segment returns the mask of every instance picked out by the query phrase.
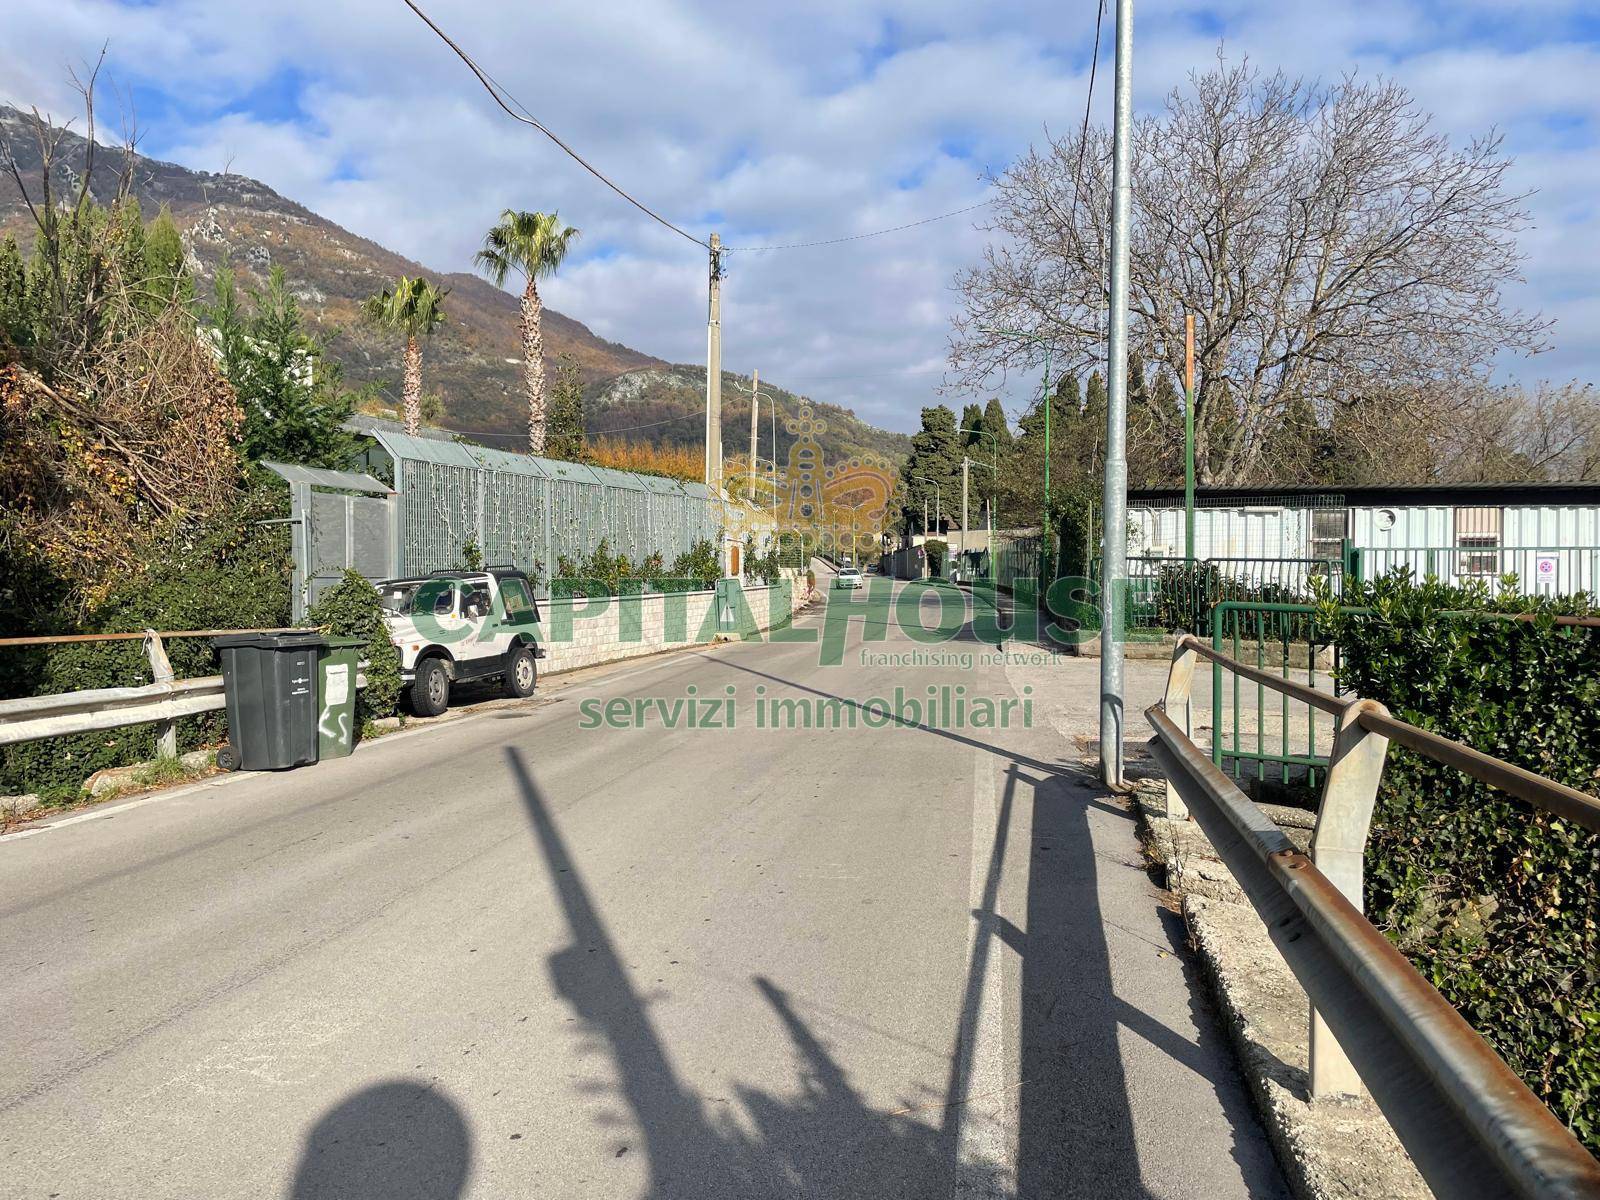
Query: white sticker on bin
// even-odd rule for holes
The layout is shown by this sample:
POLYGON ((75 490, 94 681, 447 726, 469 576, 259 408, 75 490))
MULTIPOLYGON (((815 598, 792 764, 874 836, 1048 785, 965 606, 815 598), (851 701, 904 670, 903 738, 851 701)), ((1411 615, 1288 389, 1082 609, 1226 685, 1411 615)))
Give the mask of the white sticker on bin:
POLYGON ((346 704, 349 693, 349 664, 329 664, 325 670, 325 687, 324 706, 329 707, 346 704))

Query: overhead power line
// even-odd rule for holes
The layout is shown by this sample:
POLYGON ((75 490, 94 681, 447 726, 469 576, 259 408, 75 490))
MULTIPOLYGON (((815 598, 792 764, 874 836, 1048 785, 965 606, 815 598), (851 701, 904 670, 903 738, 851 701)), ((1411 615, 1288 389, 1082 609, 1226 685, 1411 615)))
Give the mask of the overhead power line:
MULTIPOLYGON (((413 0, 404 0, 407 5, 468 67, 498 106, 515 120, 531 126, 545 135, 582 167, 629 203, 666 228, 697 245, 710 249, 709 242, 697 237, 670 221, 628 192, 580 155, 560 137, 539 120, 502 84, 480 65, 455 41, 413 0)), ((757 252, 793 250, 840 244, 873 238, 937 222, 985 207, 992 202, 991 198, 959 209, 884 229, 800 243, 753 246, 723 247, 724 252, 757 252)))
POLYGON ((792 250, 839 244, 873 238, 940 221, 985 207, 992 203, 993 197, 978 203, 945 213, 900 225, 874 231, 809 242, 755 246, 740 246, 724 247, 725 252, 755 252, 792 250))
POLYGON ((1079 201, 1081 172, 1087 144, 1087 135, 1097 70, 1103 20, 1105 9, 1105 0, 1099 0, 1090 73, 1088 83, 1084 115, 1080 135, 1080 148, 1074 174, 1073 224, 1079 201))
MULTIPOLYGON (((697 410, 661 420, 640 424, 615 427, 596 431, 598 437, 616 433, 652 428, 690 418, 703 419, 704 413, 697 410)), ((525 431, 483 430, 459 429, 441 426, 451 433, 463 435, 517 438, 525 440, 527 436, 525 431)))
POLYGON ((580 155, 560 137, 538 120, 507 90, 490 76, 412 0, 404 0, 410 9, 467 65, 500 108, 513 118, 540 131, 587 171, 628 202, 655 221, 693 243, 709 249, 709 243, 682 229, 633 196, 580 155), (507 103, 507 99, 518 106, 518 112, 507 103))

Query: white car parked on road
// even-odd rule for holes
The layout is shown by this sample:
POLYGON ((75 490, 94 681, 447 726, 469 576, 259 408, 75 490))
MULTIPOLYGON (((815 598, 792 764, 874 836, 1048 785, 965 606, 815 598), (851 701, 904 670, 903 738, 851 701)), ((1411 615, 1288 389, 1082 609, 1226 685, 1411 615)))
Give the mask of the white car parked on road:
POLYGON ((500 678, 507 696, 525 697, 533 693, 537 678, 536 660, 545 656, 537 641, 539 612, 527 575, 515 567, 491 567, 481 571, 445 571, 428 576, 381 581, 378 585, 389 633, 400 654, 402 675, 414 713, 426 717, 446 711, 452 683, 500 678))
POLYGON ((859 569, 853 566, 845 566, 840 568, 834 580, 833 587, 837 588, 860 589, 863 585, 863 578, 859 569))

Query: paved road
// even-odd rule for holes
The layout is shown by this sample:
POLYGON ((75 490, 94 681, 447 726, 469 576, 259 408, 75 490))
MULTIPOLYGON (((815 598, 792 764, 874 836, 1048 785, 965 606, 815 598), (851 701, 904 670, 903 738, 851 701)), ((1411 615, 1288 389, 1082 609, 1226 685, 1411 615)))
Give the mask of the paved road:
POLYGON ((1099 797, 1053 729, 864 728, 871 699, 940 685, 1020 701, 979 642, 924 646, 895 631, 863 648, 915 662, 862 662, 859 616, 841 665, 822 666, 814 643, 740 643, 657 659, 564 687, 534 703, 387 739, 311 771, 239 779, 0 844, 0 1178, 6 1197, 404 1198, 507 1197, 1281 1197, 1282 1184, 1215 1021, 1184 963, 1179 925, 1143 871, 1131 821, 1120 803, 1099 797), (691 698, 735 698, 736 729, 582 728, 595 701, 691 698), (856 730, 756 729, 756 700, 853 700, 856 730))

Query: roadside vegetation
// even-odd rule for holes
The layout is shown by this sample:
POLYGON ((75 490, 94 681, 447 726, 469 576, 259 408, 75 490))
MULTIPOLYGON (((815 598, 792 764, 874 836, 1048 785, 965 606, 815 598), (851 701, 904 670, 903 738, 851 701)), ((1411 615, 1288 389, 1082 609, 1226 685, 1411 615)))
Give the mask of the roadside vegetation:
POLYGON ((496 286, 502 286, 514 273, 522 276, 524 284, 520 304, 520 323, 524 377, 528 395, 527 447, 530 454, 544 456, 547 452, 548 400, 542 323, 543 305, 538 288, 539 279, 555 274, 580 232, 561 223, 558 214, 506 209, 498 223, 489 230, 475 260, 478 266, 496 286))
MULTIPOLYGON (((180 237, 169 213, 147 218, 131 194, 133 155, 95 145, 80 177, 57 160, 65 131, 40 118, 34 128, 43 169, 26 175, 7 154, 0 161, 27 197, 33 228, 0 240, 0 599, 11 635, 275 627, 289 618, 289 539, 283 524, 288 502, 282 482, 254 465, 261 457, 334 464, 348 451, 349 439, 339 427, 355 399, 322 356, 280 274, 241 296, 223 271, 211 305, 199 304, 180 237)), ((136 727, 5 748, 0 754, 0 792, 39 795, 48 803, 71 802, 94 771, 156 758, 153 729, 136 727)), ((0 695, 17 696, 149 683, 150 669, 139 640, 0 649, 0 695)), ((179 678, 215 672, 209 639, 170 639, 167 654, 179 678)), ((221 713, 179 721, 179 751, 215 743, 223 733, 221 713)), ((83 93, 93 132, 93 79, 83 93)))
MULTIPOLYGON (((1368 915, 1591 1150, 1600 1153, 1600 836, 1532 807, 1397 745, 1391 745, 1366 852, 1365 906, 1368 915)), ((1555 625, 1556 614, 1595 615, 1589 596, 1551 600, 1488 592, 1486 586, 1456 587, 1397 573, 1356 588, 1343 602, 1371 612, 1328 607, 1321 619, 1341 649, 1340 683, 1355 694, 1382 701, 1397 717, 1591 794, 1600 780, 1600 629, 1555 625), (1507 620, 1486 614, 1529 613, 1533 620, 1507 620)))
POLYGON ((669 564, 659 552, 650 554, 635 565, 626 555, 612 554, 608 539, 602 539, 590 554, 575 558, 562 554, 557 556, 556 572, 551 581, 551 595, 557 597, 580 597, 634 594, 650 591, 671 592, 710 590, 721 575, 721 566, 716 547, 708 539, 699 539, 669 564))

